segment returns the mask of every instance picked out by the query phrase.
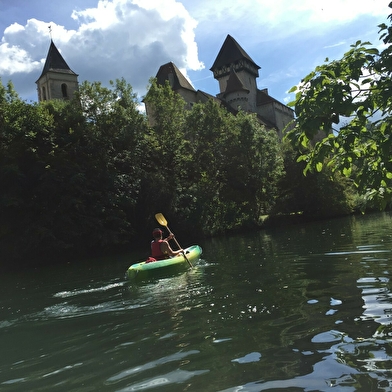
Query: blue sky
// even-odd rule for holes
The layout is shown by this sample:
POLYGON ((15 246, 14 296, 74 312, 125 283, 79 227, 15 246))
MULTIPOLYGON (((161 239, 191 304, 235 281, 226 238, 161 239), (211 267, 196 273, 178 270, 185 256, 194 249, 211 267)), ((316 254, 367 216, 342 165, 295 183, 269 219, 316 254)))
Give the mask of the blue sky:
POLYGON ((287 92, 318 65, 322 64, 326 58, 338 60, 357 40, 368 41, 379 47, 378 25, 387 21, 389 0, 202 0, 12 0, 0 0, 0 77, 3 84, 11 80, 20 96, 29 101, 37 101, 36 82, 41 73, 50 43, 51 37, 72 70, 79 75, 79 81, 99 81, 104 85, 108 85, 109 80, 124 77, 141 99, 145 93, 150 78, 156 75, 160 66, 172 60, 190 80, 194 87, 214 95, 218 93, 219 86, 209 69, 212 65, 227 35, 233 36, 260 68, 258 88, 268 88, 270 95, 285 104, 292 99, 287 92))

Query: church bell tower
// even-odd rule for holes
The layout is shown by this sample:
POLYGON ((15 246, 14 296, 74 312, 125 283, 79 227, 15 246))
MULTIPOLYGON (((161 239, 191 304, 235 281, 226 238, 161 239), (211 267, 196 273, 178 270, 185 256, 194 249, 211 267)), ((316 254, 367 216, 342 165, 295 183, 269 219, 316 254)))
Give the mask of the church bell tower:
POLYGON ((73 98, 74 94, 78 89, 78 75, 71 70, 53 42, 52 39, 50 45, 42 73, 36 82, 38 93, 38 101, 43 101, 55 99, 64 100, 69 100, 73 98))

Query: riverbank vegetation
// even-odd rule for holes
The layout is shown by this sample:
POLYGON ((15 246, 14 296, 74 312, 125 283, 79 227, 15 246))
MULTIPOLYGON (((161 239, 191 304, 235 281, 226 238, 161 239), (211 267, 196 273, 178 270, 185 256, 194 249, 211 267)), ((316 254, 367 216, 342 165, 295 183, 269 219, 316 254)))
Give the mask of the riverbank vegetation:
POLYGON ((0 258, 3 263, 21 260, 55 259, 62 255, 79 255, 148 242, 152 228, 157 225, 153 214, 161 211, 175 226, 176 232, 189 239, 239 230, 261 228, 264 215, 300 214, 308 219, 335 217, 366 209, 370 200, 374 206, 387 207, 391 201, 392 187, 391 135, 390 58, 391 29, 381 25, 381 37, 387 47, 381 52, 357 42, 342 60, 319 67, 298 87, 295 104, 298 121, 286 140, 280 141, 275 132, 266 130, 252 114, 240 112, 235 116, 212 99, 205 103, 195 104, 191 110, 185 110, 185 101, 167 85, 161 86, 152 78, 146 98, 154 109, 151 123, 138 109, 139 100, 125 80, 115 80, 108 89, 97 82, 83 82, 74 100, 28 103, 20 99, 9 82, 6 87, 0 83, 0 258), (337 115, 351 119, 339 132, 328 133, 337 115), (328 131, 321 142, 310 144, 313 138, 321 130, 328 131), (353 86, 363 93, 360 100, 348 86, 353 86), (372 120, 376 111, 381 111, 381 118, 372 120), (364 81, 361 76, 370 74, 364 81))
POLYGON ((1 139, 0 181, 2 189, 0 203, 0 247, 2 260, 55 257, 61 254, 74 254, 109 248, 148 240, 152 227, 156 225, 154 214, 159 211, 176 223, 176 229, 188 236, 214 235, 233 230, 258 227, 261 223, 260 216, 271 213, 300 211, 313 215, 330 215, 333 208, 337 214, 349 212, 351 208, 344 194, 344 187, 335 193, 337 185, 325 175, 303 177, 301 164, 295 163, 295 151, 279 141, 275 132, 264 129, 253 115, 240 113, 236 116, 228 112, 215 101, 194 105, 191 111, 185 111, 183 99, 168 86, 160 86, 152 79, 147 100, 155 107, 154 125, 150 126, 145 115, 138 110, 138 99, 124 80, 116 80, 109 89, 98 83, 83 82, 75 101, 52 101, 30 104, 21 100, 10 85, 1 87, 0 102, 1 139), (323 199, 328 188, 328 200, 323 199), (341 202, 345 206, 339 211, 341 202))

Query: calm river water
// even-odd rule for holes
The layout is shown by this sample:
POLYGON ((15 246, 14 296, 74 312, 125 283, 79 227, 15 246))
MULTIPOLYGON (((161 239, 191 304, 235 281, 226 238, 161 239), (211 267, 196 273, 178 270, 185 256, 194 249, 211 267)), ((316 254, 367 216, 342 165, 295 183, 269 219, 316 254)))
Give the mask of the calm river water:
MULTIPOLYGON (((218 239, 200 241, 204 256, 193 270, 171 277, 135 285, 125 279, 125 272, 129 265, 146 255, 144 250, 134 251, 127 255, 7 273, 0 276, 0 391, 7 391, 214 391, 344 391, 392 391, 392 283, 392 222, 390 214, 385 213, 298 225, 218 239)), ((191 245, 177 235, 178 240, 185 246, 191 245)))

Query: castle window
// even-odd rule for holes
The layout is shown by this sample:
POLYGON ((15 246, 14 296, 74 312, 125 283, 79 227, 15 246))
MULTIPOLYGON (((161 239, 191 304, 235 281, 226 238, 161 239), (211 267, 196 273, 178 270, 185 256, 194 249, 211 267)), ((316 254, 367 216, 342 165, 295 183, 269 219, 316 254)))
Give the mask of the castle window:
POLYGON ((46 92, 46 88, 44 87, 42 87, 42 92, 43 100, 47 100, 46 92))
POLYGON ((67 87, 67 86, 64 82, 61 86, 61 89, 63 98, 68 98, 67 87))

